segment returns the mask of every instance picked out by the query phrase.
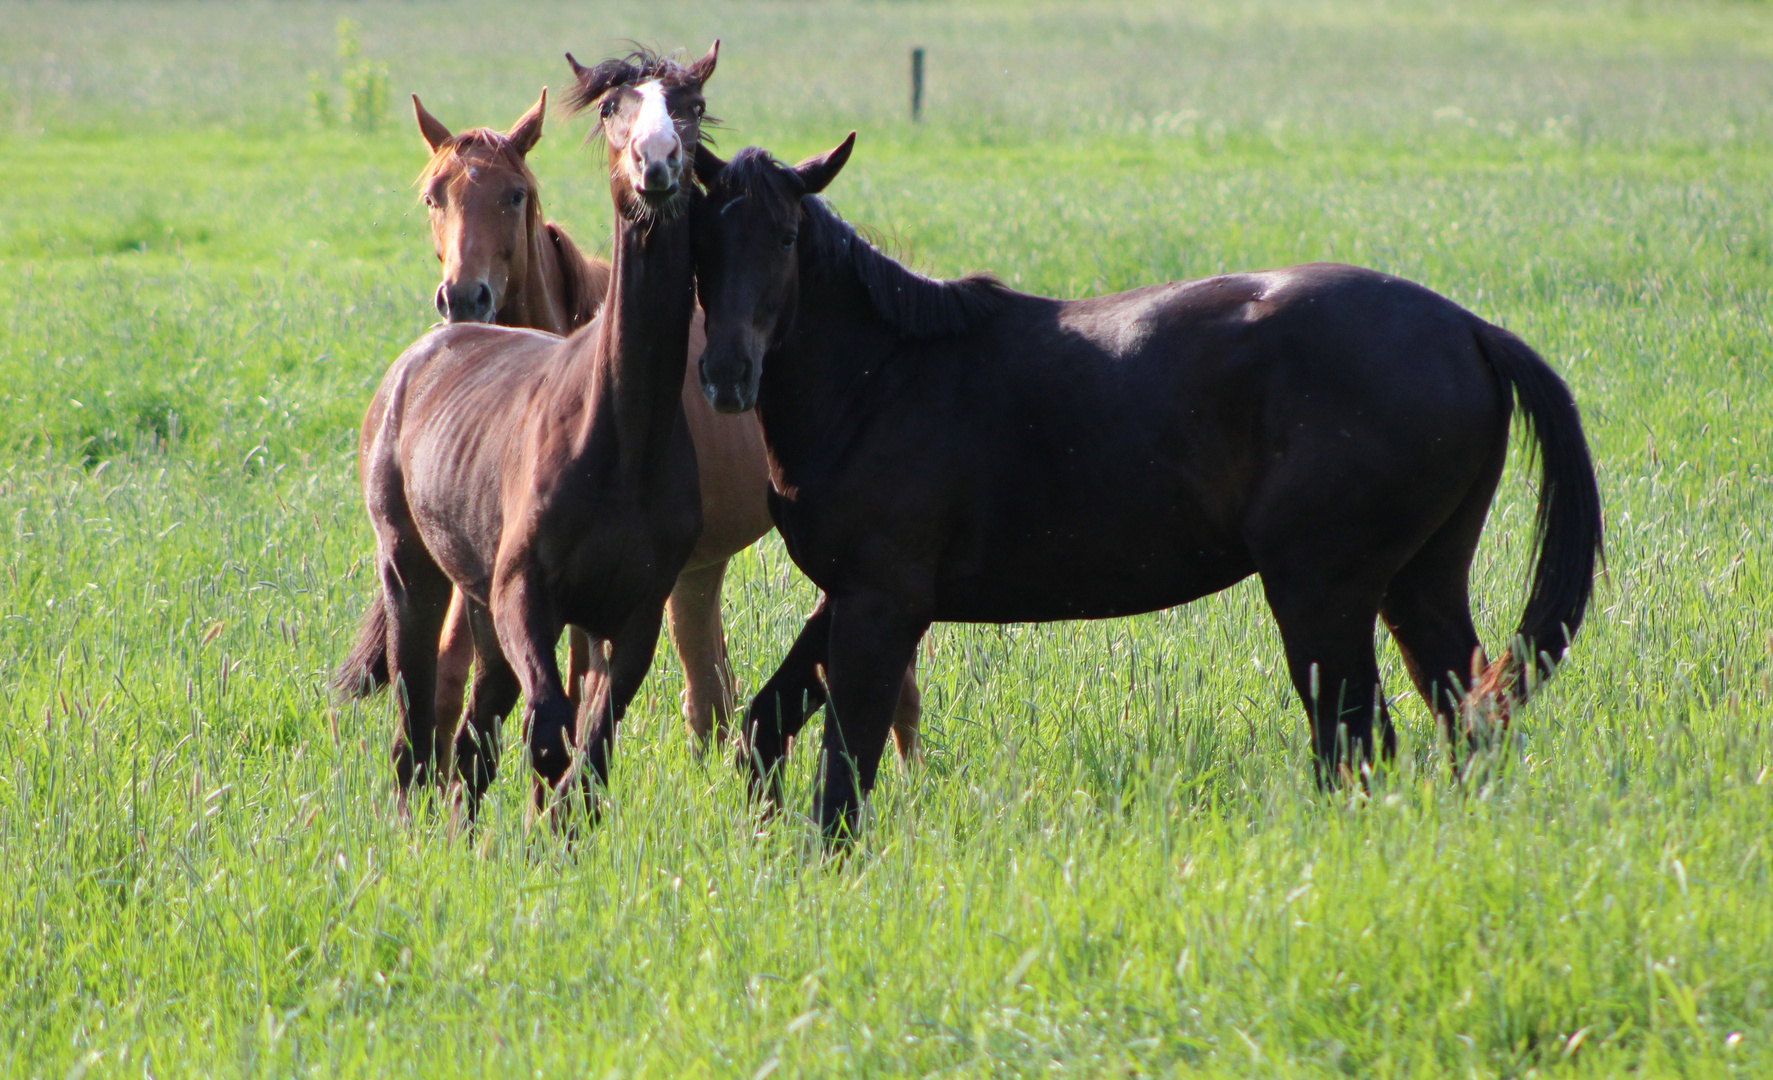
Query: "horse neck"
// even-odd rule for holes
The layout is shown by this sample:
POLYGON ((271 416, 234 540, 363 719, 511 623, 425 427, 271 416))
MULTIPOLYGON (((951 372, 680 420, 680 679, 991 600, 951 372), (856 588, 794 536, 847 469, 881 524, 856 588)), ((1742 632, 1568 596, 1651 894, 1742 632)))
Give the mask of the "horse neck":
POLYGON ((894 352, 902 350, 900 338, 875 311, 860 280, 845 269, 815 268, 802 262, 794 328, 784 343, 764 360, 758 410, 771 453, 780 468, 792 473, 798 464, 824 461, 834 440, 841 440, 854 430, 874 378, 894 352))
POLYGON ((538 199, 532 199, 527 212, 526 274, 521 287, 511 293, 495 316, 498 325, 536 329, 566 336, 576 328, 572 316, 574 301, 562 255, 544 222, 538 199))
POLYGON ((608 291, 597 330, 580 352, 582 385, 593 395, 594 406, 587 414, 587 424, 613 423, 622 469, 632 475, 645 473, 663 459, 682 411, 681 394, 693 306, 693 280, 689 217, 687 212, 667 221, 631 222, 618 212, 616 241, 608 291))
POLYGON ((611 271, 610 264, 600 259, 585 256, 566 232, 557 225, 549 223, 543 229, 562 283, 561 291, 566 309, 568 332, 575 331, 590 322, 601 308, 609 288, 611 271))

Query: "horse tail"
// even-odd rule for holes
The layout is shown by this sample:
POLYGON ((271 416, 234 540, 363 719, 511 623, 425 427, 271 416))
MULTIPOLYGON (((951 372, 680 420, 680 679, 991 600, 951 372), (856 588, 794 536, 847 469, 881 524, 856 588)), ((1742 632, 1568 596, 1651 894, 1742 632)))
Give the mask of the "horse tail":
POLYGON ((333 681, 333 688, 344 697, 361 699, 373 696, 389 683, 388 648, 388 619, 384 600, 378 591, 361 621, 356 642, 345 660, 336 671, 333 681))
POLYGON ((1511 332, 1481 321, 1476 335, 1478 346, 1520 409, 1537 444, 1540 478, 1534 541, 1536 559, 1527 602, 1508 655, 1490 666, 1479 690, 1499 691, 1516 701, 1524 701, 1536 684, 1555 672, 1584 617, 1592 594, 1595 565, 1604 558, 1601 504, 1593 465, 1576 404, 1566 384, 1533 349, 1511 332))

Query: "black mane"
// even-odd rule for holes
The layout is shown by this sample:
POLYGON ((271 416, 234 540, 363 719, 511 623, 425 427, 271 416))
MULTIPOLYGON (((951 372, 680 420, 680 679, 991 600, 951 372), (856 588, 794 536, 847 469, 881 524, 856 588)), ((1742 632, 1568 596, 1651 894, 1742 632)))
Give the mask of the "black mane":
POLYGON ((727 166, 722 185, 736 189, 740 198, 755 197, 765 200, 784 226, 790 223, 797 209, 803 213, 799 241, 815 272, 851 274, 864 288, 876 313, 897 332, 912 338, 930 338, 962 333, 983 317, 1001 308, 1013 292, 991 275, 972 275, 952 280, 934 279, 910 270, 875 247, 816 196, 802 194, 795 172, 760 149, 748 148, 738 152, 727 166))
POLYGON ((958 334, 1001 307, 1010 291, 991 275, 978 274, 951 280, 936 279, 917 273, 883 253, 838 216, 817 196, 803 196, 805 215, 802 235, 809 241, 808 256, 821 264, 820 269, 851 270, 865 289, 876 312, 897 331, 915 339, 958 334))

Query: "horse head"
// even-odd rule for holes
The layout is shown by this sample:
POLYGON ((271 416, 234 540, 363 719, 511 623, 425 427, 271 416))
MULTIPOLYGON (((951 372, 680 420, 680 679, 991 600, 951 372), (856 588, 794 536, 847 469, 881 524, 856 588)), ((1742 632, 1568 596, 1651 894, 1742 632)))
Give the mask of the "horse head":
POLYGON ((797 310, 804 197, 820 193, 838 175, 851 154, 855 138, 853 131, 838 147, 789 167, 756 147, 739 151, 729 164, 705 148, 698 150, 696 169, 709 194, 697 212, 698 290, 706 316, 707 344, 698 366, 703 392, 717 412, 744 412, 756 405, 764 356, 789 333, 797 310))
POLYGON ((705 110, 703 86, 715 69, 719 45, 717 40, 706 55, 687 66, 644 49, 585 68, 567 53, 577 83, 568 101, 574 112, 597 107, 597 129, 606 143, 617 211, 632 220, 656 216, 673 217, 682 209, 691 178, 685 167, 694 148, 700 144, 705 110))
POLYGON ((525 157, 541 137, 547 95, 545 88, 539 100, 505 133, 476 128, 455 136, 413 96, 416 119, 433 157, 419 180, 422 200, 428 209, 435 250, 442 267, 442 281, 436 293, 436 309, 449 322, 491 322, 509 297, 521 291, 528 273, 532 239, 543 224, 534 178, 525 157))

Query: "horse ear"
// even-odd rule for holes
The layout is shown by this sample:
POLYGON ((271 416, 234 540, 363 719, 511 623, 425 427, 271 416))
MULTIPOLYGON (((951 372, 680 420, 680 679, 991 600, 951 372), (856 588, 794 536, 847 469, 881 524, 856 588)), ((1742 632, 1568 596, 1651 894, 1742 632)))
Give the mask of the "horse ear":
POLYGON ((433 153, 437 151, 453 137, 449 129, 426 110, 415 92, 412 98, 418 126, 423 137, 433 153))
POLYGON ((696 176, 705 188, 711 185, 726 167, 727 163, 718 157, 706 144, 698 143, 695 149, 694 167, 696 176))
POLYGON ((817 194, 823 191, 844 167, 854 147, 856 134, 853 130, 844 141, 835 148, 822 154, 811 157, 794 166, 793 170, 805 185, 806 194, 817 194))
POLYGON ((546 110, 547 90, 544 86, 538 101, 505 133, 513 150, 520 156, 525 156, 539 140, 542 134, 543 122, 546 110))
POLYGON ((720 45, 720 41, 716 39, 711 47, 705 55, 691 64, 688 69, 694 82, 699 86, 705 83, 715 70, 720 45))
POLYGON ((636 68, 624 61, 607 59, 590 68, 582 66, 570 52, 565 55, 574 74, 574 85, 565 98, 567 109, 573 113, 578 113, 597 101, 614 86, 632 81, 637 74, 636 68))

